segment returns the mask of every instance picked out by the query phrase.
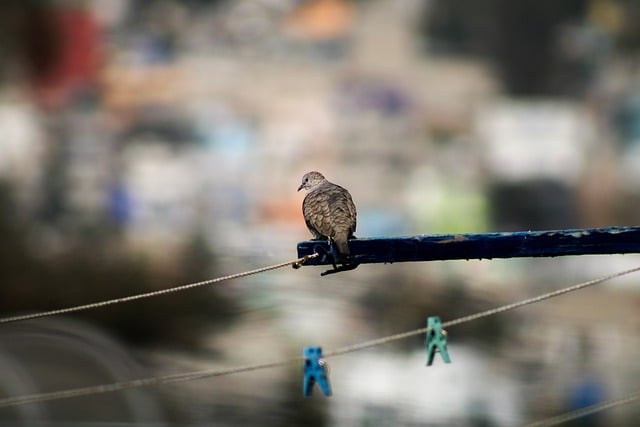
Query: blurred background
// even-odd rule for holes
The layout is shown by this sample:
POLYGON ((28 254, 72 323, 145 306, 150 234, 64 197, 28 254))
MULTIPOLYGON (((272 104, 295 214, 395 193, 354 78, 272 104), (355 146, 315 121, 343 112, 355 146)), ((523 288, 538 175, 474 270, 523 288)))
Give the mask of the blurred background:
MULTIPOLYGON (((0 316, 53 309, 160 289, 296 259, 296 242, 310 238, 301 214, 300 176, 316 169, 350 190, 358 208, 358 237, 636 225, 640 217, 640 7, 632 0, 482 0, 140 0, 6 0, 0 6, 0 294, 0 316)), ((1 425, 430 426, 511 426, 617 397, 634 390, 640 379, 640 296, 634 276, 449 330, 451 363, 424 368, 424 336, 329 359, 334 397, 301 398, 301 367, 277 368, 186 383, 0 409, 1 425)), ((321 345, 327 350, 424 326, 427 316, 438 315, 447 320, 638 265, 640 256, 608 256, 364 265, 353 271, 321 278, 322 267, 288 268, 213 286, 97 310, 0 327, 0 398, 158 375, 267 362, 299 356, 304 345, 321 345)), ((627 405, 579 421, 576 425, 637 425, 640 405, 627 405)))

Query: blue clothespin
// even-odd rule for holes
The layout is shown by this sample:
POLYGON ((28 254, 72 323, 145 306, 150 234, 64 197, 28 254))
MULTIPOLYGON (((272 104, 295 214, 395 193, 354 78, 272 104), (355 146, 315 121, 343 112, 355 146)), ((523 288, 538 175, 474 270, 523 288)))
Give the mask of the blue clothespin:
POLYGON ((305 347, 303 350, 304 361, 303 374, 303 396, 308 397, 312 395, 313 387, 316 382, 322 391, 326 396, 331 396, 332 393, 327 374, 327 366, 323 356, 321 347, 317 346, 313 346, 311 347, 305 347))
POLYGON ((438 352, 439 352, 442 358, 445 363, 451 363, 447 348, 447 335, 446 331, 442 330, 442 322, 438 316, 432 316, 427 319, 427 328, 426 342, 427 358, 426 365, 428 366, 432 365, 436 350, 438 352))

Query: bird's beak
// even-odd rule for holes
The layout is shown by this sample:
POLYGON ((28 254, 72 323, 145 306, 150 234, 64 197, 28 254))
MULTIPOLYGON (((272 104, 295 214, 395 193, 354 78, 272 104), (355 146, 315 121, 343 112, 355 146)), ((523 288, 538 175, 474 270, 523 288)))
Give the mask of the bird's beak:
POLYGON ((303 184, 301 184, 298 188, 297 190, 298 192, 303 188, 303 184))

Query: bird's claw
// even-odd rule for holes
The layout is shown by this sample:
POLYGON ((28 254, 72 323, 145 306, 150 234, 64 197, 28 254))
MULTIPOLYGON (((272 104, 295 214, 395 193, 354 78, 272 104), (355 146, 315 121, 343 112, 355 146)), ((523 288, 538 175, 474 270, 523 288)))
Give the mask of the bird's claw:
POLYGON ((331 274, 333 274, 345 271, 349 271, 354 269, 358 267, 359 263, 351 263, 349 264, 344 264, 339 267, 337 267, 334 263, 333 268, 333 269, 325 271, 326 272, 321 273, 321 276, 325 276, 331 274))

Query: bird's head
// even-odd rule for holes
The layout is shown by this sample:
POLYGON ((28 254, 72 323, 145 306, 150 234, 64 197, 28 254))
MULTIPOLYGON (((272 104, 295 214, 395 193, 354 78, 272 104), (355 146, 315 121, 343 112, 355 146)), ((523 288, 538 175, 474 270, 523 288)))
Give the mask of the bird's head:
POLYGON ((299 187, 298 186, 298 191, 305 189, 309 190, 313 188, 323 182, 325 178, 322 174, 316 171, 312 171, 307 173, 303 176, 302 181, 299 187))

